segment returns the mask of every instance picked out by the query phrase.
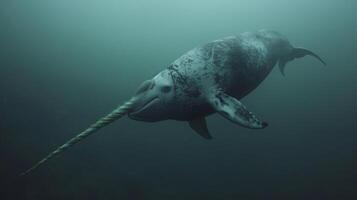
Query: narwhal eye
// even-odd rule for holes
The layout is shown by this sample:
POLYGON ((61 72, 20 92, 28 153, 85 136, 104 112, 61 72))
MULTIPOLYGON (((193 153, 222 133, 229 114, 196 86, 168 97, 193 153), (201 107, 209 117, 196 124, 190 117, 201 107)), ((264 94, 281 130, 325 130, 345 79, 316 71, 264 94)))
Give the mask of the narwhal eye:
POLYGON ((166 93, 170 92, 171 88, 171 86, 163 86, 162 88, 161 86, 161 91, 165 93, 166 93))

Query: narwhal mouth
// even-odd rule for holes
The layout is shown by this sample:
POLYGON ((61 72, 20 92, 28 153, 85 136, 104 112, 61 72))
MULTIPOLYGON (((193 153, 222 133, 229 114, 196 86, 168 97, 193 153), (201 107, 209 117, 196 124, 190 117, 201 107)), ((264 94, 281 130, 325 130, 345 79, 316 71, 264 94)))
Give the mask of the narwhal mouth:
POLYGON ((141 113, 145 112, 145 110, 146 110, 153 104, 158 101, 159 101, 159 97, 157 96, 155 96, 137 109, 134 110, 128 114, 130 118, 134 119, 138 119, 138 120, 142 119, 141 113))

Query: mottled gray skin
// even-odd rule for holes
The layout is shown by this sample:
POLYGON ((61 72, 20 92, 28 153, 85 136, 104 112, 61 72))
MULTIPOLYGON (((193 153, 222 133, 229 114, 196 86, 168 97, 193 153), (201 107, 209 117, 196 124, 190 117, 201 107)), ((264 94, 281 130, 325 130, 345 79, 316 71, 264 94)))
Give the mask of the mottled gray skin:
POLYGON ((257 87, 267 76, 277 62, 279 58, 284 56, 292 47, 286 38, 276 32, 270 31, 260 31, 255 33, 244 33, 238 36, 233 36, 214 41, 192 50, 188 52, 172 63, 167 69, 174 82, 176 100, 175 101, 176 106, 174 119, 183 120, 190 120, 199 116, 211 114, 215 111, 204 99, 216 94, 215 90, 219 90, 239 100, 257 87))
POLYGON ((134 110, 129 115, 132 119, 151 122, 169 119, 188 121, 204 117, 213 113, 217 112, 228 119, 234 122, 249 128, 264 128, 267 124, 259 120, 238 101, 251 92, 266 78, 278 61, 281 62, 281 69, 284 67, 285 63, 295 58, 307 55, 305 51, 297 55, 292 55, 294 48, 285 37, 274 31, 261 30, 257 32, 250 32, 217 40, 191 50, 186 53, 176 60, 151 80, 145 82, 139 89, 137 93, 138 102, 134 110), (235 119, 235 114, 239 117, 235 119))

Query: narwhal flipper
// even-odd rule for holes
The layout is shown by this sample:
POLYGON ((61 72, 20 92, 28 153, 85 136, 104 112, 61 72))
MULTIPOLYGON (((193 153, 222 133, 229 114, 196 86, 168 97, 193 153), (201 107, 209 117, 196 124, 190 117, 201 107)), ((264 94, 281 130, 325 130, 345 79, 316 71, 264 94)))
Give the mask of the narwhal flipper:
POLYGON ((286 63, 287 63, 297 58, 301 58, 308 55, 313 57, 320 61, 323 65, 327 65, 326 64, 322 58, 313 52, 307 49, 303 48, 293 48, 291 52, 285 57, 281 58, 279 61, 279 68, 283 76, 284 74, 285 76, 285 71, 286 63))
POLYGON ((206 139, 212 139, 212 137, 209 132, 208 130, 206 121, 204 117, 200 117, 190 121, 189 122, 190 127, 197 133, 201 136, 206 139))
POLYGON ((247 128, 256 129, 260 129, 264 128, 268 126, 269 125, 265 122, 260 121, 252 112, 248 111, 244 105, 239 101, 233 97, 230 96, 222 92, 219 92, 209 98, 210 103, 213 108, 220 114, 224 117, 233 122, 247 128))

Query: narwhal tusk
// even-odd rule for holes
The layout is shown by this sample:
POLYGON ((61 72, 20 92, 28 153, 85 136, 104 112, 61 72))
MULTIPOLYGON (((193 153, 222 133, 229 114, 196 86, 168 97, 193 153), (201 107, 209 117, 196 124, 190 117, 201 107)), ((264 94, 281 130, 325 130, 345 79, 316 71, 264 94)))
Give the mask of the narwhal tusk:
POLYGON ((100 119, 85 130, 62 145, 52 152, 48 154, 48 155, 33 166, 24 172, 19 175, 23 176, 28 174, 47 162, 52 158, 58 155, 69 148, 70 147, 76 144, 97 131, 102 128, 119 119, 130 112, 135 102, 135 98, 133 98, 123 104, 113 111, 106 116, 100 119))

